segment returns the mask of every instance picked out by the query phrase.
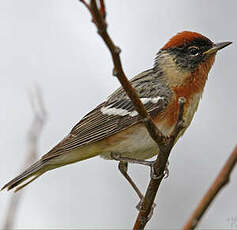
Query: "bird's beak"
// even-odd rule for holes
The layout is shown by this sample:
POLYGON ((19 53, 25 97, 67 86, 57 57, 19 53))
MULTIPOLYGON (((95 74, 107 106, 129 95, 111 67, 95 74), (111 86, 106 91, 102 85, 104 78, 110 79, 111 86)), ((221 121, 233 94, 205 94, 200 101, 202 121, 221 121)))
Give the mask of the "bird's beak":
POLYGON ((217 43, 213 45, 213 47, 203 53, 204 54, 209 55, 215 53, 221 49, 222 49, 227 46, 233 43, 231 42, 220 42, 222 43, 217 43))

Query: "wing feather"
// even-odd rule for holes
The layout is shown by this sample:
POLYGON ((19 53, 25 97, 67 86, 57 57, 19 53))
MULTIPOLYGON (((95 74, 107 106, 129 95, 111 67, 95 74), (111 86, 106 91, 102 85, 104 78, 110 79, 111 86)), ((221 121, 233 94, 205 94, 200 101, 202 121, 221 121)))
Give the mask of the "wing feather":
MULTIPOLYGON (((121 131, 142 121, 140 117, 136 112, 134 107, 131 101, 127 96, 123 89, 120 88, 105 102, 98 106, 84 117, 80 122, 75 125, 68 136, 66 137, 48 153, 41 158, 44 159, 48 159, 59 155, 68 151, 70 151, 88 143, 93 143, 100 140, 113 135, 121 131), (109 109, 113 109, 112 112, 105 113, 106 109, 110 111, 109 109), (122 110, 123 113, 119 114, 122 110), (116 111, 120 111, 117 114, 116 111)), ((148 112, 153 116, 159 114, 167 105, 170 97, 161 92, 159 89, 155 89, 153 88, 158 86, 157 85, 152 85, 153 89, 149 94, 152 98, 157 98, 159 97, 163 99, 154 101, 146 99, 144 105, 148 112)), ((138 93, 140 98, 148 97, 141 92, 145 90, 136 81, 136 80, 141 78, 140 74, 138 76, 134 78, 132 82, 138 93)), ((148 71, 142 73, 150 76, 148 71)))

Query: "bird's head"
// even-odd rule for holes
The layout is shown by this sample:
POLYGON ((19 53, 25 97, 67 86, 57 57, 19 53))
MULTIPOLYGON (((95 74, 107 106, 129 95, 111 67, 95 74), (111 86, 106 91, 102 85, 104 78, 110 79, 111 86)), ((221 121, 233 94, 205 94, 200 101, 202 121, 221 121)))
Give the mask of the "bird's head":
POLYGON ((206 37, 198 33, 194 32, 185 31, 180 33, 179 33, 170 39, 158 53, 156 58, 155 63, 154 69, 162 72, 165 79, 170 87, 195 87, 200 89, 198 90, 203 90, 207 77, 209 71, 215 59, 216 52, 221 49, 231 44, 231 42, 214 43, 206 37))

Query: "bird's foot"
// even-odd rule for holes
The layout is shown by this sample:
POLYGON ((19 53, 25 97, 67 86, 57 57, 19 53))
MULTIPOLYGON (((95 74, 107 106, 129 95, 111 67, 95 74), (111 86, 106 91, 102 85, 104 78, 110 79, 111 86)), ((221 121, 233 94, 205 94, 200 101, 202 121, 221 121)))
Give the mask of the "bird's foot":
POLYGON ((167 162, 166 167, 163 174, 159 175, 156 175, 154 168, 155 161, 148 161, 137 159, 130 158, 126 157, 122 157, 121 154, 113 152, 111 154, 111 158, 117 161, 139 164, 143 165, 148 166, 151 168, 150 173, 150 177, 154 179, 159 179, 163 177, 166 178, 169 176, 169 172, 168 168, 169 162, 167 162))

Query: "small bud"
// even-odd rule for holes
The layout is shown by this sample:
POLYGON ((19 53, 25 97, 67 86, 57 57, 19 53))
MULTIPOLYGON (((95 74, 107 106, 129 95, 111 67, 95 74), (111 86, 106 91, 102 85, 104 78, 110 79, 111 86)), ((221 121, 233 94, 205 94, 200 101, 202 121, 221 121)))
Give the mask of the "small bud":
POLYGON ((119 54, 121 53, 121 49, 117 46, 115 47, 115 51, 118 55, 119 54))
POLYGON ((113 68, 113 73, 112 71, 113 76, 116 76, 116 78, 118 74, 118 70, 115 68, 113 68))

